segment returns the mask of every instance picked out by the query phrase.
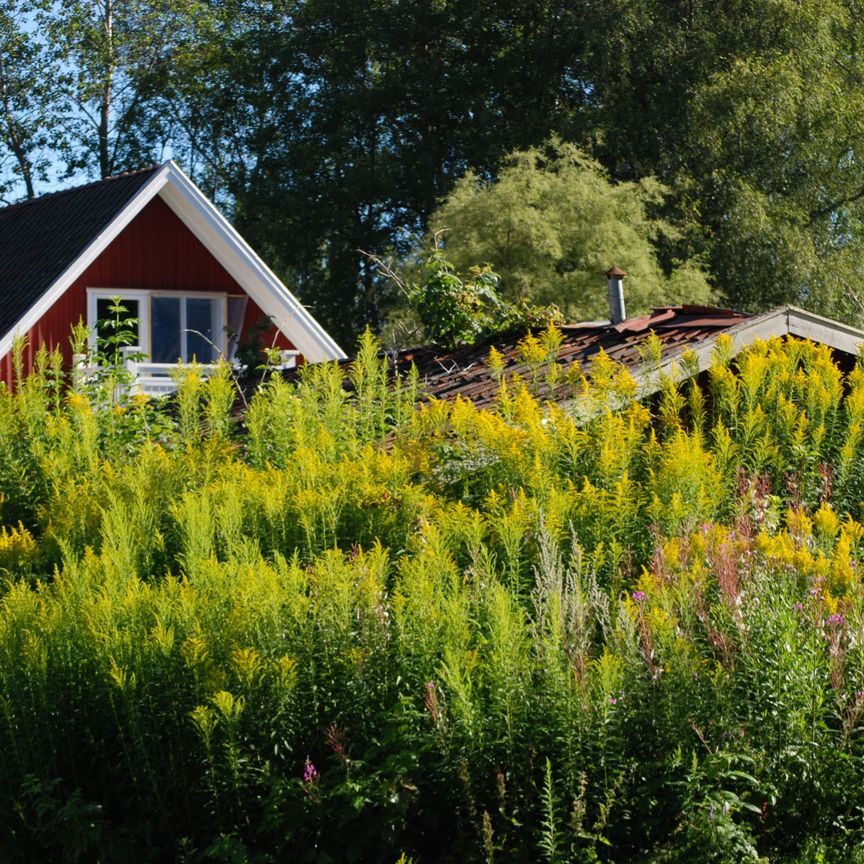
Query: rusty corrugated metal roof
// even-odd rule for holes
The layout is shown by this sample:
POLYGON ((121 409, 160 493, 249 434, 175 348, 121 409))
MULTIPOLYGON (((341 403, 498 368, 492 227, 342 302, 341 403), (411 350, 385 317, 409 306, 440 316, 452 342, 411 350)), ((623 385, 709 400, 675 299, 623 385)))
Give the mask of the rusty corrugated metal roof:
MULTIPOLYGON (((747 314, 707 306, 668 306, 655 308, 650 315, 624 321, 617 324, 571 324, 560 327, 563 338, 555 358, 548 362, 557 364, 565 374, 576 363, 584 366, 603 350, 613 360, 634 368, 643 362, 641 347, 652 331, 661 342, 663 360, 669 359, 749 319, 747 314)), ((500 378, 531 380, 534 370, 520 351, 519 344, 525 333, 496 338, 484 344, 447 351, 427 346, 398 352, 393 361, 400 374, 407 374, 413 362, 418 370, 424 391, 430 397, 450 400, 460 396, 480 407, 491 407, 498 397, 500 378), (501 357, 502 368, 495 372, 487 363, 493 346, 501 357)), ((533 383, 538 398, 565 399, 574 393, 574 383, 563 373, 553 390, 545 379, 533 383)))

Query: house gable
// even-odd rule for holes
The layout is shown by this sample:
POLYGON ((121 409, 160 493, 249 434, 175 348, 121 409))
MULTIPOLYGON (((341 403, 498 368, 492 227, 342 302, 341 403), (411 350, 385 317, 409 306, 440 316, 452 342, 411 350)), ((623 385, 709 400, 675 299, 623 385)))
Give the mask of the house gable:
MULTIPOLYGON (((88 319, 88 290, 101 289, 116 291, 174 291, 189 294, 212 292, 234 296, 247 294, 239 284, 211 254, 160 196, 153 198, 48 309, 29 331, 24 359, 26 369, 32 368, 34 350, 43 345, 49 350, 59 348, 67 364, 71 362, 70 325, 88 319)), ((265 344, 286 349, 296 348, 281 331, 273 327, 262 336, 265 344)), ((266 315, 254 301, 248 300, 242 328, 243 333, 266 315)), ((6 354, 1 377, 8 382, 11 378, 11 355, 6 354)))
POLYGON ((34 321, 22 325, 48 289, 74 267, 80 258, 117 219, 119 213, 151 184, 160 169, 152 168, 26 201, 0 209, 0 290, 0 356, 9 349, 5 344, 15 329, 26 332, 34 321))
POLYGON ((67 355, 69 327, 85 316, 87 287, 238 293, 250 297, 245 316, 245 328, 263 315, 269 316, 279 330, 276 346, 297 348, 309 362, 343 358, 344 353, 200 191, 172 161, 158 168, 107 180, 0 210, 0 237, 8 248, 21 251, 28 264, 24 278, 17 275, 14 266, 0 271, 0 287, 6 312, 0 323, 0 373, 5 380, 11 380, 11 346, 16 335, 28 336, 27 365, 32 364, 33 350, 41 345, 60 347, 67 355))

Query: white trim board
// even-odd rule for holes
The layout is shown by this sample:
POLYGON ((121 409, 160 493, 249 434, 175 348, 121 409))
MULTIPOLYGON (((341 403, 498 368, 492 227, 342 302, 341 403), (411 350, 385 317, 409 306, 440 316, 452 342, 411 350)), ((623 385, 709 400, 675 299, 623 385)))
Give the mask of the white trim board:
POLYGON ((170 173, 169 181, 160 190, 160 196, 264 312, 272 317, 276 325, 310 363, 347 358, 343 351, 243 239, 217 209, 174 162, 170 161, 166 165, 170 173))
POLYGON ((153 176, 133 197, 97 237, 27 311, 0 341, 0 357, 5 356, 11 349, 16 338, 29 332, 73 284, 158 192, 167 181, 167 165, 163 165, 153 176))
MULTIPOLYGON (((854 356, 864 344, 864 331, 788 304, 723 330, 703 341, 691 346, 683 346, 673 355, 664 359, 660 364, 643 363, 630 371, 638 383, 638 398, 644 398, 658 391, 663 377, 670 374, 674 368, 681 369, 681 355, 688 349, 696 357, 698 373, 711 367, 713 353, 719 336, 727 336, 732 338, 732 357, 736 355, 756 341, 786 336, 792 336, 813 341, 854 356)), ((575 401, 568 400, 567 405, 575 401)))
MULTIPOLYGON (((851 355, 857 355, 859 348, 864 342, 864 332, 845 324, 818 315, 788 304, 721 331, 689 349, 696 354, 700 373, 711 366, 713 351, 719 336, 726 335, 732 338, 732 356, 736 355, 757 340, 764 340, 789 335, 816 342, 851 355)), ((667 371, 680 360, 680 353, 661 362, 659 371, 667 371)))
POLYGON ((27 333, 45 314, 152 199, 159 195, 240 286, 302 354, 308 362, 345 359, 346 355, 338 345, 232 227, 217 209, 172 160, 162 165, 98 236, 28 310, 0 341, 0 357, 9 352, 17 335, 27 333))

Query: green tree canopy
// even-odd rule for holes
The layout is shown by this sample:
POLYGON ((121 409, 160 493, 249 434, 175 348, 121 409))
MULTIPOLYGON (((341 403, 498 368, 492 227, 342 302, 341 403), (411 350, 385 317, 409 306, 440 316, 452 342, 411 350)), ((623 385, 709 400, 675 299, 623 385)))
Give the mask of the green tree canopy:
POLYGON ((32 9, 20 0, 13 0, 0 6, 0 199, 17 184, 21 184, 27 197, 35 196, 36 179, 44 175, 50 162, 50 148, 55 143, 58 120, 58 105, 57 70, 52 65, 47 47, 30 33, 32 9))
POLYGON ((38 20, 63 73, 61 77, 65 110, 62 116, 64 131, 59 150, 69 170, 83 169, 102 177, 160 162, 172 137, 173 118, 165 103, 166 75, 188 37, 188 30, 196 16, 205 16, 206 8, 196 0, 66 0, 44 3, 38 20))
POLYGON ((561 0, 499 0, 485 5, 469 0, 421 3, 398 0, 282 0, 272 3, 213 2, 203 24, 196 20, 194 41, 173 68, 171 108, 187 142, 186 159, 206 191, 227 198, 237 225, 340 342, 349 343, 366 324, 377 328, 394 300, 392 287, 359 250, 385 256, 407 253, 411 236, 424 232, 429 214, 468 167, 491 172, 507 151, 541 142, 555 129, 567 133, 584 100, 579 9, 561 0))
MULTIPOLYGON (((0 183, 30 196, 44 173, 104 175, 174 156, 230 214, 236 225, 338 340, 348 343, 367 325, 379 327, 396 295, 360 251, 404 258, 441 201, 470 228, 466 202, 482 189, 495 218, 473 221, 512 231, 506 242, 491 234, 482 244, 508 292, 536 292, 536 300, 564 302, 571 317, 605 312, 601 274, 612 262, 629 270, 630 310, 645 303, 707 296, 700 261, 724 302, 753 311, 788 301, 860 321, 864 251, 864 96, 864 17, 858 0, 590 0, 408 2, 404 0, 276 0, 266 3, 224 0, 9 0, 0 12, 0 183), (543 146, 552 133, 582 150, 577 153, 543 146), (578 178, 581 196, 560 197, 554 189, 578 178), (497 253, 502 246, 521 261, 519 273, 497 253)), ((447 253, 462 267, 479 261, 454 229, 447 253)))
POLYGON ((661 267, 654 243, 666 236, 675 238, 676 232, 670 224, 651 215, 668 191, 651 177, 637 182, 612 183, 601 165, 573 145, 554 140, 543 146, 509 154, 495 181, 485 181, 469 170, 430 219, 433 231, 447 230, 446 251, 460 269, 477 262, 489 262, 501 276, 501 292, 510 297, 559 306, 571 320, 609 315, 603 273, 615 264, 629 273, 626 296, 628 313, 643 311, 653 305, 676 302, 702 303, 711 300, 712 291, 698 261, 681 262, 668 273, 661 267))
POLYGON ((861 223, 864 194, 864 65, 861 5, 855 0, 690 0, 680 3, 663 0, 614 0, 597 5, 590 29, 590 77, 596 86, 591 135, 595 153, 619 180, 652 174, 676 190, 676 215, 698 229, 688 236, 693 248, 704 251, 714 281, 731 304, 752 311, 791 301, 828 314, 861 317, 853 302, 864 273, 861 223))
POLYGON ((699 185, 706 226, 713 229, 712 268, 736 304, 755 309, 783 302, 804 303, 815 310, 834 315, 855 313, 850 302, 864 276, 864 207, 864 62, 860 50, 860 25, 851 21, 851 3, 802 3, 786 9, 783 50, 756 51, 737 59, 701 87, 694 102, 693 174, 699 164, 712 166, 699 185), (796 37, 806 31, 807 39, 796 37))

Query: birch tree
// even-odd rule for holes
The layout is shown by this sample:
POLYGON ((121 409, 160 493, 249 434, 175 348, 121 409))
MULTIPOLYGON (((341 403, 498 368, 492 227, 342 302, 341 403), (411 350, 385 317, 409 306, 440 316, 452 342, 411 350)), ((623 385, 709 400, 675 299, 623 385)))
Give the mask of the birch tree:
POLYGON ((167 151, 171 136, 170 123, 166 121, 162 85, 166 70, 188 31, 189 24, 200 5, 194 0, 59 0, 47 9, 42 18, 50 39, 68 73, 65 79, 66 100, 70 110, 64 116, 63 156, 70 171, 84 168, 103 177, 161 160, 167 151))

